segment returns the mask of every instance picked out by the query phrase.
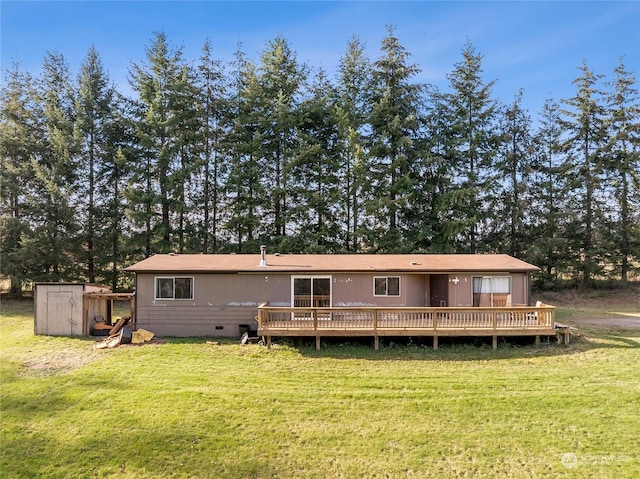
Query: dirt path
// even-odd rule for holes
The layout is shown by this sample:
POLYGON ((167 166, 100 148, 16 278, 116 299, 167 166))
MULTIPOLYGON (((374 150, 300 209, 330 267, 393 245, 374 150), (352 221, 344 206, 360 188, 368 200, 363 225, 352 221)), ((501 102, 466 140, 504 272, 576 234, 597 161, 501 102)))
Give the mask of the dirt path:
POLYGON ((575 327, 584 326, 602 328, 610 328, 612 327, 624 329, 640 329, 640 313, 609 313, 612 315, 605 317, 588 317, 572 318, 566 322, 575 327))

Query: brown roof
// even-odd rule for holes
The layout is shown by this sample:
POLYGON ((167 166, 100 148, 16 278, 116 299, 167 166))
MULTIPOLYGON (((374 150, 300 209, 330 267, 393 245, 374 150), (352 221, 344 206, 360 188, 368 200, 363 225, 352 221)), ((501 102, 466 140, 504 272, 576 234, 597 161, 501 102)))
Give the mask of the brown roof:
POLYGON ((536 271, 538 267, 504 254, 463 255, 447 254, 439 255, 411 254, 395 255, 373 254, 354 254, 346 255, 332 254, 314 255, 286 254, 278 255, 268 254, 266 258, 267 266, 260 266, 260 254, 244 255, 229 254, 207 255, 189 254, 185 255, 173 254, 157 254, 125 269, 126 271, 140 273, 185 273, 290 272, 294 273, 343 272, 421 272, 425 273, 484 272, 515 272, 536 271))

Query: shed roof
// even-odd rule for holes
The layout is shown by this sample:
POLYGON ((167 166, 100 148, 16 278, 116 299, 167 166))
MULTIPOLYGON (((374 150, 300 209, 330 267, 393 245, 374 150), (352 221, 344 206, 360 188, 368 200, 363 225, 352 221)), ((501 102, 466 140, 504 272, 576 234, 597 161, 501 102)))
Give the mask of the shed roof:
POLYGON ((399 255, 371 254, 350 254, 346 255, 334 254, 272 254, 266 256, 267 266, 260 266, 261 254, 188 254, 184 255, 174 254, 157 254, 125 269, 129 272, 143 273, 247 273, 281 272, 302 273, 355 272, 406 272, 429 273, 496 272, 518 272, 537 271, 538 267, 504 254, 463 255, 459 254, 403 254, 399 255))

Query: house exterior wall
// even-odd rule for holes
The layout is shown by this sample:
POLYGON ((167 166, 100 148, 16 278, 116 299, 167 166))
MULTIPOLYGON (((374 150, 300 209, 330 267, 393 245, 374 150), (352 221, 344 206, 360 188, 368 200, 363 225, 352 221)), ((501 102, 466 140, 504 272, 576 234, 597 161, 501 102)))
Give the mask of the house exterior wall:
MULTIPOLYGON (((473 306, 473 277, 481 276, 493 276, 484 273, 478 273, 476 274, 453 274, 449 275, 449 288, 448 292, 449 298, 449 302, 448 306, 455 307, 469 307, 473 306)), ((511 305, 524 304, 528 304, 529 300, 528 277, 526 273, 502 273, 492 275, 495 276, 511 276, 511 305)))
POLYGON ((527 274, 512 274, 512 304, 515 305, 519 304, 526 305, 530 305, 529 288, 529 278, 527 274))
POLYGON ((251 330, 258 328, 255 320, 258 305, 264 302, 284 306, 290 304, 290 280, 288 274, 198 274, 194 275, 177 273, 173 276, 189 276, 194 277, 193 300, 176 299, 172 300, 156 300, 154 287, 155 277, 172 275, 164 274, 138 274, 136 283, 136 327, 149 330, 160 336, 223 336, 236 337, 240 335, 240 326, 249 325, 251 330))
MULTIPOLYGON (((430 279, 428 274, 368 273, 327 273, 308 275, 297 273, 269 273, 263 274, 252 273, 208 274, 165 274, 138 273, 136 283, 136 327, 146 329, 160 336, 219 336, 238 337, 247 325, 252 330, 257 329, 256 315, 258 306, 266 301, 272 306, 291 306, 292 276, 331 276, 332 307, 363 307, 367 306, 388 307, 423 307, 429 305, 430 279), (163 300, 155 299, 154 279, 160 276, 194 277, 193 299, 179 299, 163 300), (400 277, 400 296, 374 296, 374 277, 400 277)), ((469 306, 473 304, 472 275, 449 275, 448 291, 449 297, 449 306, 469 306), (452 281, 456 276, 460 280, 456 283, 452 281)), ((524 302, 522 283, 524 275, 513 275, 513 303, 524 302)))
POLYGON ((399 274, 392 272, 388 273, 372 273, 332 274, 332 306, 337 307, 363 307, 367 306, 390 307, 400 307, 404 306, 421 307, 425 305, 424 299, 425 275, 421 274, 399 274), (400 296, 374 296, 374 281, 375 277, 400 277, 400 296))

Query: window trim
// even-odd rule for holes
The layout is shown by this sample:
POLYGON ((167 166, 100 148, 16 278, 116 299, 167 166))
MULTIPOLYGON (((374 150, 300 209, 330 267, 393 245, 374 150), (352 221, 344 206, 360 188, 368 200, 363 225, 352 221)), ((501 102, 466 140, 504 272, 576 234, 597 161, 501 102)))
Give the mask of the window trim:
POLYGON ((373 297, 401 297, 401 276, 373 276, 373 297), (388 293, 389 288, 388 285, 388 280, 391 278, 398 278, 398 295, 393 295, 388 293), (385 294, 376 294, 376 279, 385 279, 385 294))
POLYGON ((195 276, 154 276, 154 299, 164 301, 193 301, 195 296, 195 276), (191 297, 187 298, 176 298, 176 279, 189 279, 191 284, 191 297), (158 279, 168 279, 172 280, 172 297, 159 297, 158 284, 158 279))

